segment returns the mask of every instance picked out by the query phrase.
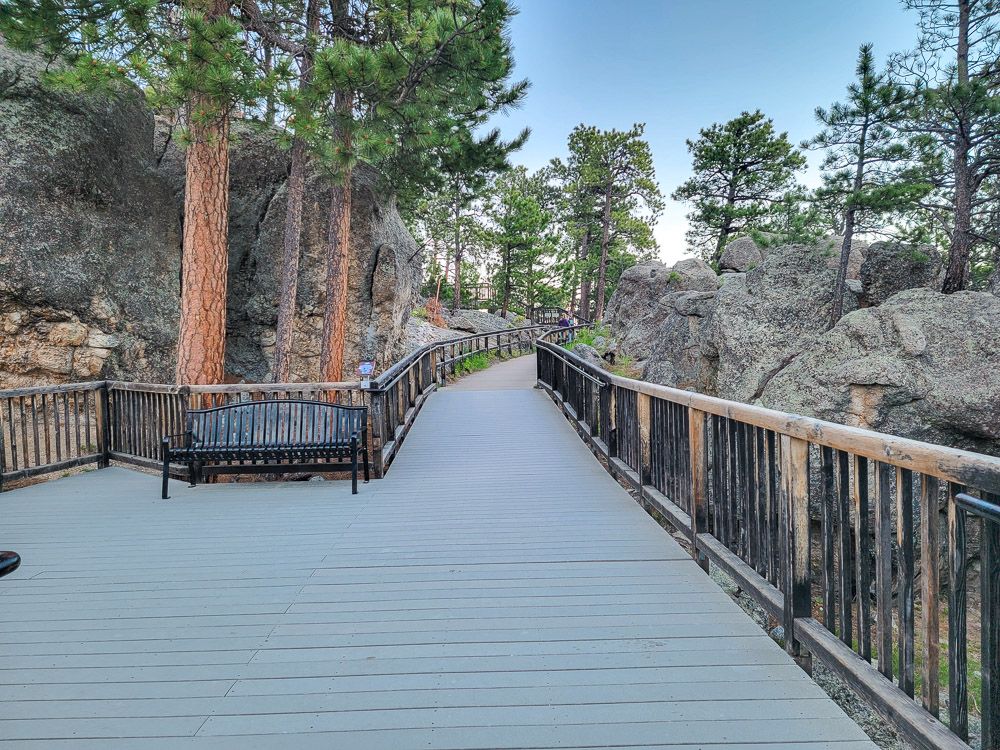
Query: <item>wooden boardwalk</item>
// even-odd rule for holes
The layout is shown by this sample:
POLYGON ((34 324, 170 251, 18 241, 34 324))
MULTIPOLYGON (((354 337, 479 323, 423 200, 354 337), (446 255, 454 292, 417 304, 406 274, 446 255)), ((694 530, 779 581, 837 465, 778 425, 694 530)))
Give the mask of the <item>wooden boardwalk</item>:
POLYGON ((387 478, 364 486, 353 498, 347 482, 173 486, 171 501, 158 500, 158 478, 112 467, 0 495, 0 546, 22 552, 24 567, 0 583, 0 748, 210 748, 379 749, 643 747, 865 749, 874 747, 856 725, 735 605, 603 470, 546 396, 533 389, 533 357, 489 369, 431 396, 387 478))

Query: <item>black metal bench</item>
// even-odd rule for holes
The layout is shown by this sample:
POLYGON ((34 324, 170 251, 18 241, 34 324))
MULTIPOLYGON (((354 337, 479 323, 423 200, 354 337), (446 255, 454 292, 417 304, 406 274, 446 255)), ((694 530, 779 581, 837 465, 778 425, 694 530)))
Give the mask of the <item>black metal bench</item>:
POLYGON ((163 478, 162 497, 168 498, 168 476, 171 463, 187 464, 190 485, 195 486, 206 474, 241 473, 283 473, 292 469, 306 471, 333 471, 345 468, 345 461, 349 460, 352 477, 352 492, 356 495, 359 453, 363 461, 365 483, 369 481, 368 410, 365 406, 345 406, 319 401, 283 399, 241 402, 208 409, 188 410, 185 433, 164 437, 162 441, 163 478))

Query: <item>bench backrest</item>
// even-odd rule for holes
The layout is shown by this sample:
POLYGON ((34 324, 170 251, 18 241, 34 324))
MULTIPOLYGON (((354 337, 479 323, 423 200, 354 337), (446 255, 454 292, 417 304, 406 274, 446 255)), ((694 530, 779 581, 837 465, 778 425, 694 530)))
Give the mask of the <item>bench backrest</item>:
POLYGON ((283 399, 275 400, 241 402, 208 409, 187 410, 187 429, 191 432, 194 445, 220 447, 251 447, 260 448, 295 445, 326 446, 347 444, 353 434, 362 435, 367 432, 367 406, 350 407, 318 401, 283 399))

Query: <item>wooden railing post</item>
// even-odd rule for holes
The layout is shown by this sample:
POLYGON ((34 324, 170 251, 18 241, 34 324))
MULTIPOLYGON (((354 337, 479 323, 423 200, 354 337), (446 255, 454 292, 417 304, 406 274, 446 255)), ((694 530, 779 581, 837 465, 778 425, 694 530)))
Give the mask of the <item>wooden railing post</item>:
POLYGON ((98 463, 98 468, 104 468, 110 465, 111 443, 111 426, 109 390, 106 380, 98 392, 98 397, 95 401, 96 414, 97 444, 98 452, 101 456, 98 463))
POLYGON ((699 549, 698 534, 703 531, 707 534, 707 503, 708 489, 706 435, 707 416, 705 412, 692 408, 688 408, 691 488, 691 506, 690 510, 692 554, 701 567, 707 572, 709 567, 707 556, 699 549))
POLYGON ((373 474, 374 478, 384 478, 384 446, 385 442, 384 429, 384 391, 378 390, 369 390, 369 405, 372 433, 371 440, 373 445, 372 458, 371 456, 373 474))
POLYGON ((783 586, 785 643, 787 651, 807 672, 811 672, 811 658, 795 637, 795 619, 811 617, 809 506, 809 442, 782 434, 781 439, 783 534, 783 586))
POLYGON ((608 450, 608 457, 619 457, 617 427, 617 388, 613 383, 609 383, 607 388, 608 428, 605 438, 608 450))
POLYGON ((642 495, 644 485, 648 484, 651 480, 651 436, 650 425, 651 397, 645 393, 639 392, 636 398, 637 422, 637 435, 639 443, 637 454, 637 473, 639 480, 639 491, 642 495))

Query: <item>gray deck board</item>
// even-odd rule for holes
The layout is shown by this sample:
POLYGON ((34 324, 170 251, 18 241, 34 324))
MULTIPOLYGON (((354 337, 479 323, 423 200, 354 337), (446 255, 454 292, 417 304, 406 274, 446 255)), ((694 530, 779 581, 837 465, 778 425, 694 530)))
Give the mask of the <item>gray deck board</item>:
POLYGON ((431 396, 388 475, 352 496, 346 483, 238 483, 190 488, 175 482, 171 500, 160 501, 157 478, 116 468, 51 481, 0 496, 0 545, 20 551, 26 563, 0 586, 0 747, 165 749, 296 748, 406 749, 665 747, 871 750, 865 735, 690 559, 688 555, 606 474, 547 398, 530 388, 534 361, 525 357, 468 378, 431 396))

